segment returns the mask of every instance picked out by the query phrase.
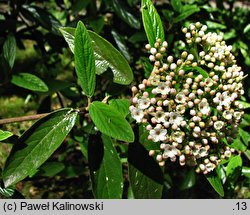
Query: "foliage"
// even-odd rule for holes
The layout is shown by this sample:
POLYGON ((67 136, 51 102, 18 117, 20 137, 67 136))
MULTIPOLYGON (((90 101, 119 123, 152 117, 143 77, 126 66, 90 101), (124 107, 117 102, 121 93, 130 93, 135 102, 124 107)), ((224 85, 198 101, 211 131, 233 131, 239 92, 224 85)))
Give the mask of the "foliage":
MULTIPOLYGON (((184 51, 183 42, 184 38, 181 28, 197 21, 207 25, 209 31, 222 32, 227 43, 232 45, 234 55, 245 74, 249 73, 250 59, 249 55, 250 49, 249 5, 243 1, 234 1, 182 0, 173 1, 129 0, 59 1, 55 0, 43 1, 36 0, 20 1, 3 0, 0 4, 0 62, 1 66, 0 81, 0 119, 30 114, 51 113, 30 126, 30 122, 22 122, 0 126, 0 169, 1 174, 0 195, 6 198, 87 198, 223 198, 248 198, 250 180, 249 171, 250 152, 249 147, 249 129, 250 125, 249 104, 249 76, 244 79, 244 94, 241 98, 245 113, 237 137, 231 145, 236 151, 236 155, 224 160, 210 175, 195 174, 193 167, 181 167, 172 162, 162 168, 148 153, 151 143, 147 138, 147 131, 133 120, 129 112, 131 92, 129 84, 139 84, 144 78, 148 78, 153 68, 147 56, 145 44, 154 44, 158 38, 168 41, 167 53, 177 58, 184 51)), ((197 66, 195 74, 206 76, 207 72, 197 66)), ((155 142, 155 148, 159 148, 159 144, 155 142)))

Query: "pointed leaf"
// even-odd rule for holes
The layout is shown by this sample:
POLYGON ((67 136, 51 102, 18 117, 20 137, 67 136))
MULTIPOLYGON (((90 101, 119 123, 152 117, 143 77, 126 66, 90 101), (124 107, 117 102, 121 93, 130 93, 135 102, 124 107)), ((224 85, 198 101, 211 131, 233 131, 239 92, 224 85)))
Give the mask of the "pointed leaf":
POLYGON ((6 162, 5 167, 3 171, 3 178, 5 186, 6 187, 13 185, 18 182, 30 175, 33 175, 37 170, 53 153, 61 144, 70 131, 74 125, 76 120, 77 114, 76 110, 70 109, 63 109, 54 112, 39 120, 19 138, 19 143, 14 145, 12 149, 11 153, 6 162))
POLYGON ((0 130, 0 141, 2 141, 12 136, 13 134, 11 132, 7 131, 0 130))
POLYGON ((240 155, 232 157, 231 157, 229 162, 226 168, 226 175, 230 180, 231 181, 236 181, 239 176, 240 176, 242 167, 242 159, 240 155))
POLYGON ((6 61, 7 61, 11 70, 13 67, 16 55, 16 41, 14 36, 10 34, 6 39, 3 45, 3 54, 6 61))
POLYGON ((182 4, 181 0, 171 0, 171 4, 173 8, 176 12, 181 13, 182 9, 182 4))
POLYGON ((19 74, 15 74, 12 76, 11 83, 23 88, 34 91, 42 92, 46 92, 48 91, 48 87, 47 86, 41 79, 34 75, 29 73, 17 73, 19 74))
POLYGON ((180 185, 180 190, 184 190, 189 189, 195 185, 196 181, 196 174, 194 170, 195 169, 191 169, 189 170, 187 171, 189 172, 185 172, 185 176, 181 184, 180 185))
POLYGON ((250 23, 244 28, 243 33, 246 34, 250 29, 250 23))
POLYGON ((140 29, 140 21, 134 16, 126 5, 125 5, 123 0, 111 0, 111 3, 114 10, 119 17, 133 28, 138 29, 140 29))
POLYGON ((195 13, 200 11, 200 8, 196 5, 186 5, 182 7, 182 11, 180 15, 174 18, 173 22, 176 23, 180 22, 180 21, 184 20, 188 17, 195 13))
POLYGON ((127 142, 133 142, 134 140, 134 134, 132 129, 130 125, 123 116, 123 115, 114 108, 111 106, 98 101, 91 103, 89 110, 90 116, 97 128, 103 133, 118 140, 119 140, 127 142))
POLYGON ((89 148, 89 158, 91 173, 92 186, 95 197, 99 199, 121 199, 123 190, 123 182, 122 165, 118 155, 114 147, 115 141, 111 138, 105 135, 102 135, 102 142, 100 141, 95 142, 91 142, 89 148), (93 160, 97 160, 101 161, 99 165, 96 165, 97 168, 91 165, 93 160), (95 151, 103 151, 103 154, 99 154, 95 151), (99 158, 95 156, 103 156, 99 158))
POLYGON ((212 171, 214 172, 205 175, 207 179, 211 185, 218 194, 223 197, 224 195, 224 190, 222 185, 221 180, 217 174, 216 171, 212 171))
MULTIPOLYGON (((128 63, 123 55, 116 49, 115 49, 113 45, 103 38, 95 33, 91 31, 88 31, 90 38, 91 38, 94 52, 96 70, 96 74, 100 75, 101 74, 106 71, 108 67, 110 67, 112 71, 114 76, 113 81, 118 84, 127 85, 131 83, 133 79, 133 74, 131 69, 128 63)), ((71 51, 74 53, 74 40, 75 30, 74 28, 66 27, 61 27, 60 30, 69 46, 71 51)))
POLYGON ((75 64, 76 72, 81 86, 83 91, 88 97, 92 97, 94 93, 96 82, 95 67, 95 63, 93 51, 89 35, 86 28, 83 23, 79 21, 76 28, 74 44, 75 44, 74 48, 75 64))
POLYGON ((156 39, 160 39, 163 41, 165 40, 165 36, 163 27, 161 19, 152 2, 150 1, 152 0, 142 0, 142 6, 141 4, 142 12, 142 16, 144 28, 149 42, 152 47, 156 41, 156 39))

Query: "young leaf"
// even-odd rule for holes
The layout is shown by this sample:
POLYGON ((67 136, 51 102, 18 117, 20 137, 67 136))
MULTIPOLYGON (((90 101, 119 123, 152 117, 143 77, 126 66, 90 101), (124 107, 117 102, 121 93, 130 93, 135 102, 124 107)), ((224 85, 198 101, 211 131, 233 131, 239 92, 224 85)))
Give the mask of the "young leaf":
MULTIPOLYGON (((110 67, 114 75, 113 80, 115 83, 123 85, 127 85, 131 83, 133 79, 133 74, 131 69, 128 63, 123 55, 116 49, 115 49, 113 45, 103 38, 95 33, 91 31, 88 31, 89 35, 91 39, 94 51, 95 63, 96 70, 95 72, 99 75, 106 71, 108 67, 110 67)), ((69 46, 71 51, 74 53, 74 40, 75 30, 74 28, 66 27, 61 27, 60 30, 69 46)))
POLYGON ((8 63, 11 70, 13 68, 16 54, 16 42, 15 38, 11 33, 6 39, 3 45, 3 55, 5 59, 8 63))
POLYGON ((92 102, 89 109, 90 116, 97 128, 103 133, 118 140, 124 141, 127 142, 133 142, 134 140, 134 134, 132 129, 130 125, 126 120, 123 115, 114 108, 112 106, 96 101, 97 102, 92 102))
POLYGON ((250 108, 250 103, 242 101, 239 101, 240 104, 242 104, 244 109, 250 108))
POLYGON ((129 8, 125 5, 123 0, 111 0, 111 3, 114 10, 119 17, 133 28, 138 29, 140 29, 140 21, 130 12, 129 8))
POLYGON ((125 99, 113 99, 109 101, 109 105, 116 109, 119 112, 125 117, 126 117, 129 111, 129 108, 130 104, 129 100, 125 99))
POLYGON ((92 186, 95 197, 99 199, 121 199, 123 190, 123 182, 122 165, 119 157, 114 146, 115 141, 111 138, 105 135, 102 135, 102 140, 89 142, 89 162, 91 173, 92 186), (100 161, 97 164, 96 161, 100 161), (104 152, 102 153, 96 153, 99 152, 104 152))
POLYGON ((165 40, 165 36, 163 27, 161 19, 154 6, 151 0, 142 0, 142 6, 141 4, 142 12, 142 16, 144 28, 149 42, 152 47, 156 41, 156 39, 160 39, 163 41, 165 40))
POLYGON ((96 83, 95 64, 94 56, 91 42, 86 28, 80 20, 77 25, 76 32, 75 31, 74 47, 75 65, 77 76, 78 78, 83 91, 88 97, 92 97, 94 93, 96 83))
POLYGON ((231 158, 227 166, 226 171, 226 175, 231 181, 235 181, 239 176, 241 174, 242 164, 242 159, 240 155, 232 157, 231 158))
POLYGON ((3 173, 3 179, 6 188, 18 182, 30 175, 34 175, 39 167, 46 161, 61 144, 70 131, 74 125, 78 114, 75 110, 71 109, 63 109, 54 112, 39 120, 19 138, 19 143, 14 145, 10 155, 7 159, 3 173))
POLYGON ((217 174, 216 171, 211 172, 213 173, 209 173, 205 175, 207 179, 211 185, 218 194, 223 197, 224 195, 224 190, 222 185, 221 180, 217 174))
POLYGON ((7 131, 0 130, 0 141, 2 141, 12 136, 13 134, 11 132, 7 131))
POLYGON ((48 91, 48 87, 47 86, 41 79, 34 75, 29 73, 17 73, 19 74, 15 74, 12 76, 11 83, 23 88, 34 91, 41 92, 46 92, 48 91))
POLYGON ((243 33, 246 34, 250 29, 250 23, 244 28, 243 33))

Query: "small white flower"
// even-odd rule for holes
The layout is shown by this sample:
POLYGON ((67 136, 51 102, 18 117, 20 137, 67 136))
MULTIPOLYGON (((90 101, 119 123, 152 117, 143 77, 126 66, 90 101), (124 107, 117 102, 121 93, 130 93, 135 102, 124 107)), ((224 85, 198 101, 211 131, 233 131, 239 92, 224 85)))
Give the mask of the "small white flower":
POLYGON ((181 131, 175 131, 177 132, 173 132, 171 135, 172 139, 176 142, 178 143, 182 143, 184 139, 185 133, 181 131))
POLYGON ((163 95, 167 95, 170 91, 170 89, 165 82, 160 82, 158 85, 157 89, 156 87, 156 92, 162 94, 163 95))
POLYGON ((132 118, 134 118, 137 122, 141 122, 144 116, 143 110, 142 110, 138 108, 134 107, 135 108, 131 108, 131 114, 132 118))
POLYGON ((185 109, 186 110, 184 105, 177 105, 176 107, 176 111, 181 114, 185 113, 185 109))
POLYGON ((224 122, 222 121, 216 121, 214 124, 214 128, 217 130, 221 130, 223 128, 224 124, 224 122))
POLYGON ((178 156, 178 150, 173 146, 169 144, 166 144, 163 154, 163 158, 167 159, 168 158, 175 158, 176 156, 177 154, 178 156))
POLYGON ((201 101, 198 106, 199 109, 202 114, 207 115, 210 111, 210 107, 208 102, 206 101, 201 101))
POLYGON ((209 163, 204 166, 206 166, 206 170, 209 172, 213 171, 215 168, 216 167, 215 164, 214 164, 210 162, 209 163))
POLYGON ((234 117, 236 120, 240 120, 242 116, 243 115, 239 112, 238 111, 234 112, 234 117))
POLYGON ((170 112, 169 117, 169 122, 172 124, 177 124, 175 125, 179 126, 183 120, 183 118, 179 113, 175 112, 170 112))
POLYGON ((222 106, 229 106, 231 102, 231 98, 232 97, 228 96, 227 92, 223 92, 219 99, 220 99, 219 105, 222 106))
POLYGON ((205 81, 206 86, 209 87, 213 86, 213 80, 210 78, 206 78, 205 81))
POLYGON ((228 120, 231 120, 232 119, 232 115, 231 111, 227 110, 226 109, 223 113, 223 117, 228 120))
POLYGON ((152 138, 153 142, 165 141, 167 139, 166 134, 167 136, 167 130, 165 129, 159 128, 161 127, 156 126, 154 129, 150 130, 150 134, 153 138, 153 140, 152 138))
POLYGON ((165 115, 163 111, 157 111, 154 115, 157 123, 159 123, 163 122, 164 124, 165 120, 165 115))
POLYGON ((141 97, 141 99, 138 99, 138 108, 143 110, 144 109, 148 108, 150 105, 150 99, 145 97, 141 97))
POLYGON ((178 103, 182 103, 182 104, 186 102, 186 97, 184 93, 183 92, 179 92, 176 96, 175 101, 178 103))

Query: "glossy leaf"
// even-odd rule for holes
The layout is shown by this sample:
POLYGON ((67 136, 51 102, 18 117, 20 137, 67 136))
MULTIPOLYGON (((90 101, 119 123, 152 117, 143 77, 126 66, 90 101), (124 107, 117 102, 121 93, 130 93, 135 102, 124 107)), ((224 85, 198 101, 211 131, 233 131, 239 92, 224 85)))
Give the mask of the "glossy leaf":
POLYGON ((142 173, 141 171, 136 168, 131 164, 129 164, 129 177, 130 179, 131 187, 133 191, 134 198, 139 199, 160 199, 162 195, 162 192, 163 186, 142 173))
POLYGON ((14 195, 15 191, 15 189, 11 188, 4 188, 0 187, 0 197, 2 195, 3 196, 7 198, 8 198, 14 195))
POLYGON ((52 177, 56 175, 62 171, 65 167, 66 166, 62 163, 58 162, 47 162, 45 163, 40 167, 38 173, 37 171, 36 176, 52 177))
POLYGON ((250 23, 244 28, 243 33, 245 33, 245 34, 250 31, 250 23))
POLYGON ((157 199, 161 198, 162 194, 163 184, 163 174, 159 166, 153 158, 148 155, 148 151, 140 144, 136 142, 129 144, 128 154, 129 168, 129 177, 130 185, 134 194, 134 198, 139 199, 157 199))
POLYGON ((239 128, 239 133, 245 145, 248 146, 250 140, 250 136, 249 132, 246 131, 241 128, 239 128))
POLYGON ((176 23, 180 22, 180 21, 184 20, 188 17, 195 13, 200 11, 199 7, 196 5, 186 5, 182 7, 182 11, 181 14, 174 18, 173 22, 176 23))
POLYGON ((250 178, 250 167, 244 167, 246 166, 242 167, 242 174, 246 177, 250 178))
POLYGON ((48 90, 48 88, 46 84, 38 77, 32 74, 28 73, 17 73, 19 74, 15 74, 12 76, 11 83, 23 88, 34 91, 43 92, 47 92, 48 90))
POLYGON ((229 181, 234 181, 240 176, 242 167, 242 159, 240 155, 232 157, 231 157, 229 162, 226 168, 226 176, 231 180, 229 181))
POLYGON ((242 104, 244 109, 250 108, 250 103, 242 101, 239 101, 240 104, 242 104))
POLYGON ((114 99, 109 101, 109 105, 116 109, 119 112, 125 117, 127 116, 129 112, 129 108, 130 104, 129 100, 125 99, 114 99))
POLYGON ((113 107, 109 105, 99 102, 95 102, 91 103, 89 110, 90 116, 97 128, 103 133, 118 140, 124 141, 127 142, 133 142, 134 140, 134 134, 132 129, 130 125, 126 120, 122 114, 113 107))
POLYGON ((202 75, 204 79, 209 77, 209 76, 208 72, 203 69, 202 68, 197 66, 198 67, 184 67, 184 70, 187 71, 192 71, 197 72, 202 75))
POLYGON ((129 62, 131 59, 131 55, 129 54, 129 50, 126 45, 123 38, 122 39, 121 35, 119 35, 116 31, 112 30, 111 32, 114 39, 120 51, 129 62))
POLYGON ((91 31, 89 31, 90 38, 91 38, 95 56, 97 60, 104 62, 104 65, 108 65, 111 69, 113 73, 114 77, 112 81, 118 84, 127 85, 131 83, 133 79, 133 74, 131 69, 128 63, 124 57, 118 50, 113 47, 113 45, 103 38, 95 33, 91 31))
POLYGON ((196 174, 194 170, 195 169, 191 169, 186 172, 182 182, 180 185, 180 189, 182 190, 189 189, 195 185, 196 181, 196 174))
POLYGON ((7 131, 0 130, 0 141, 2 141, 12 136, 13 134, 11 132, 7 131))
POLYGON ((216 172, 217 171, 214 171, 205 175, 207 179, 216 192, 222 197, 224 196, 224 191, 221 181, 216 172))
POLYGON ((123 182, 122 165, 119 157, 114 147, 115 141, 111 138, 105 135, 102 135, 102 143, 99 141, 90 143, 89 148, 89 159, 91 172, 92 186, 95 198, 102 199, 118 199, 122 198, 123 186, 123 182), (91 163, 96 161, 96 159, 100 161, 99 165, 96 165, 96 169, 91 163), (100 153, 101 157, 95 157, 98 156, 97 151, 103 151, 103 155, 100 153))
POLYGON ((6 188, 22 180, 28 176, 33 175, 37 170, 53 153, 61 144, 70 131, 74 125, 78 114, 75 110, 71 109, 63 109, 54 112, 39 120, 19 138, 19 143, 15 144, 12 149, 11 153, 6 162, 5 167, 3 171, 3 179, 6 188))
POLYGON ((223 30, 227 28, 225 25, 218 23, 210 21, 206 21, 206 26, 207 24, 208 28, 213 29, 219 29, 223 30))
POLYGON ((152 47, 156 41, 156 39, 160 39, 163 41, 165 40, 165 36, 163 27, 161 19, 152 2, 150 1, 152 0, 142 0, 142 6, 141 4, 142 12, 142 16, 144 28, 149 42, 152 47))
POLYGON ((247 147, 241 140, 239 136, 238 138, 234 139, 233 143, 229 146, 232 147, 237 150, 244 151, 248 148, 247 147))
POLYGON ((75 65, 77 76, 80 83, 80 85, 83 91, 88 97, 92 97, 94 93, 96 84, 95 63, 94 55, 92 45, 86 28, 82 22, 80 20, 77 25, 74 42, 75 46, 74 47, 75 65))
POLYGON ((3 55, 6 61, 7 61, 10 68, 11 69, 13 68, 16 55, 16 42, 15 37, 11 34, 9 35, 8 35, 3 45, 3 55))
MULTIPOLYGON (((133 74, 131 69, 128 63, 125 58, 118 50, 113 47, 113 45, 103 38, 95 33, 91 31, 87 31, 89 32, 90 39, 91 37, 93 47, 95 60, 96 74, 100 75, 106 71, 108 67, 110 67, 113 73, 114 77, 113 76, 113 81, 118 84, 127 85, 131 83, 133 79, 133 74)), ((69 46, 72 52, 74 53, 74 40, 75 28, 64 27, 59 29, 60 30, 69 46)))
POLYGON ((123 0, 110 0, 112 6, 117 15, 125 22, 133 28, 138 29, 140 29, 140 22, 132 13, 129 8, 125 5, 123 0))

